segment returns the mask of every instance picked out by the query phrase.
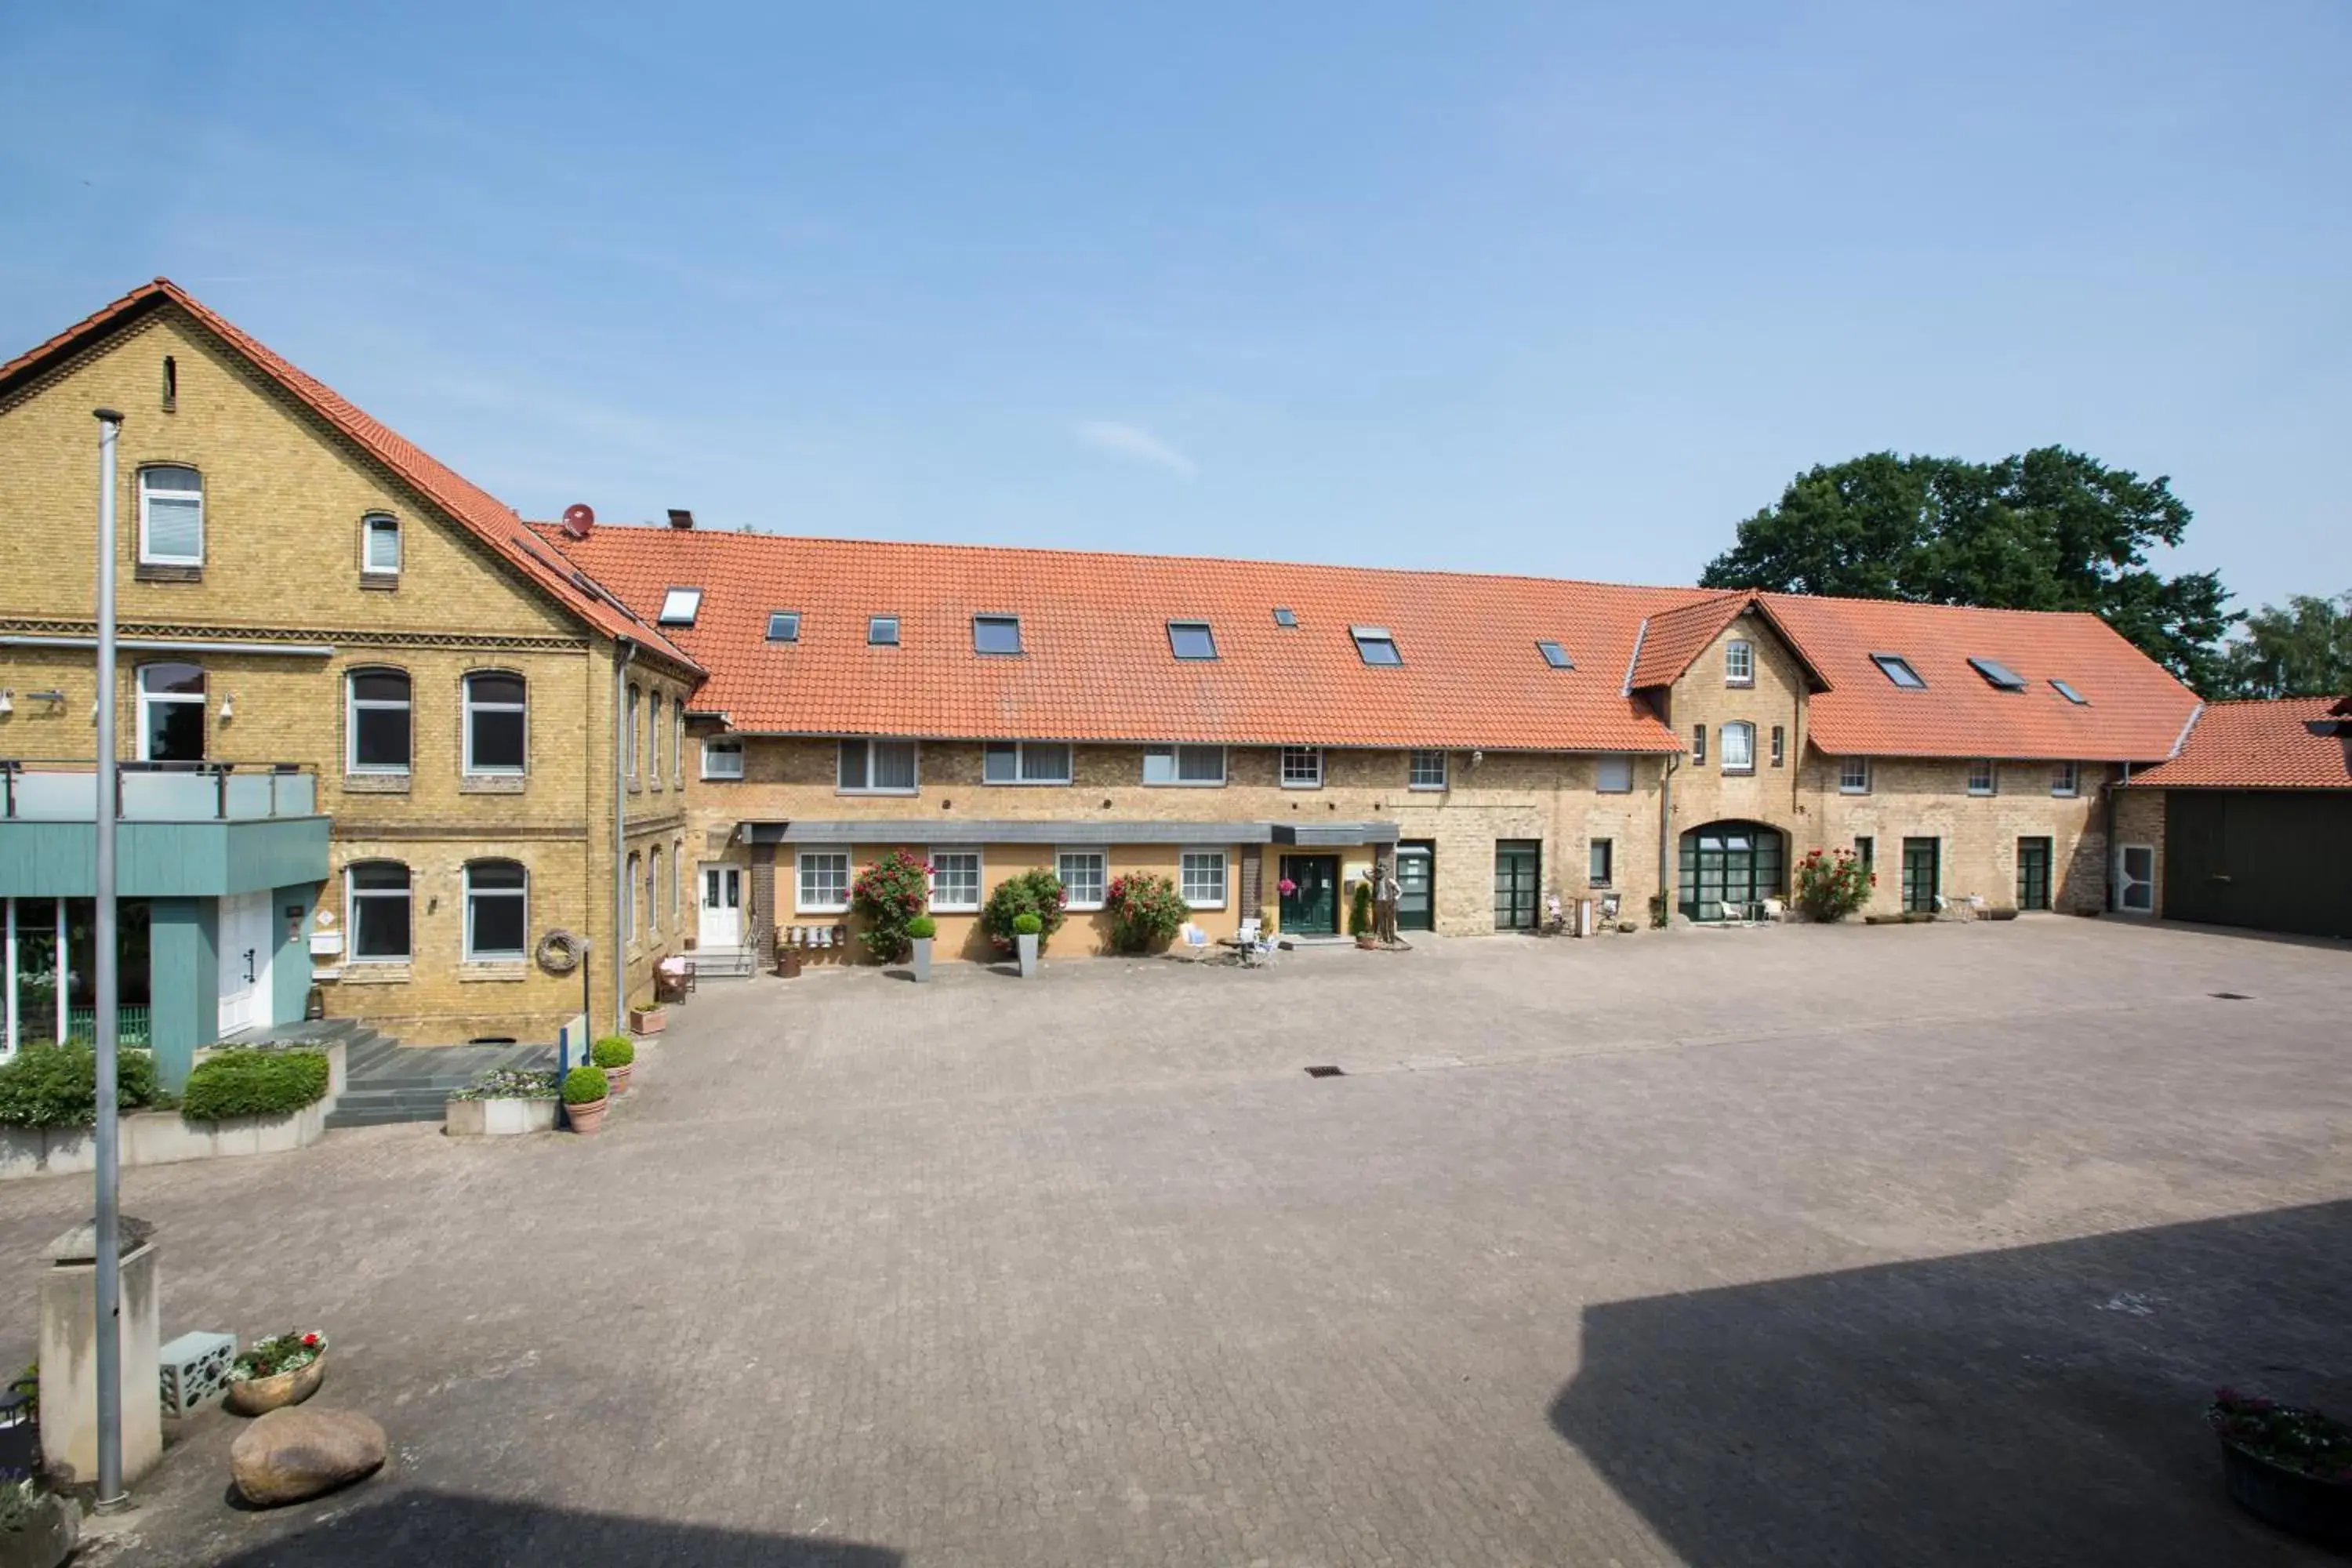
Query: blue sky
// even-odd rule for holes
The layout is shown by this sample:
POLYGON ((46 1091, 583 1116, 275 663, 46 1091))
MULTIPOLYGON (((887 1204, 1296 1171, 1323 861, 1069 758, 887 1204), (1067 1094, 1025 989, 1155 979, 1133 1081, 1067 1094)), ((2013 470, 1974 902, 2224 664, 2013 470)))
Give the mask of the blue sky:
POLYGON ((15 353, 144 278, 164 272, 530 516, 586 500, 609 521, 688 505, 707 525, 863 536, 1196 552, 1683 583, 1801 468, 1884 447, 1988 458, 2055 441, 2173 482, 2199 515, 2179 564, 2221 567, 2243 604, 2352 587, 2352 521, 2336 462, 2352 417, 2352 13, 2337 0, 2114 4, 1231 5, 1178 5, 6 6, 0 31, 0 352, 15 353))

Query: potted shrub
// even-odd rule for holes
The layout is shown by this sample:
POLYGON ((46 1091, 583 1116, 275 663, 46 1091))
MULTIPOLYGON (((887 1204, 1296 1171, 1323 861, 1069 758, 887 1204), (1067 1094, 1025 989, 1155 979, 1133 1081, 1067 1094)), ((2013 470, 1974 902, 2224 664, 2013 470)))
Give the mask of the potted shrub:
POLYGON ((1037 970, 1039 947, 1043 935, 1044 921, 1034 911, 1024 911, 1013 918, 1013 925, 1021 976, 1024 978, 1034 978, 1037 970))
POLYGON ((1106 891, 1106 906, 1111 916, 1114 942, 1121 952, 1155 952, 1164 949, 1184 925, 1190 912, 1173 881, 1162 874, 1141 872, 1121 876, 1111 882, 1106 891))
POLYGON ((593 1064, 572 1068, 563 1080, 562 1094, 568 1118, 574 1131, 583 1135, 593 1134, 601 1129, 608 1108, 609 1082, 604 1070, 593 1064))
POLYGON ((73 1552, 79 1537, 79 1507, 43 1489, 37 1479, 27 1475, 0 1482, 0 1568, 58 1568, 73 1552))
POLYGON ((1838 849, 1832 857, 1817 847, 1809 851, 1795 869, 1795 902, 1800 910, 1811 920, 1832 923, 1864 908, 1875 883, 1874 874, 1848 849, 1838 849))
POLYGON ((256 1342, 232 1363, 226 1395, 226 1406, 239 1415, 253 1415, 303 1402, 317 1391, 323 1380, 327 1340, 321 1332, 291 1331, 256 1342))
POLYGON ((2253 1514, 2282 1529, 2337 1550, 2352 1549, 2352 1428, 2315 1410, 2241 1394, 2231 1388, 2218 1389, 2207 1417, 2222 1447, 2226 1481, 2232 1499, 2253 1514))
POLYGON ((893 849, 859 872, 851 888, 851 906, 858 918, 856 936, 872 961, 882 963, 898 963, 908 957, 911 940, 908 923, 927 912, 931 866, 906 851, 893 849))
POLYGON ((635 1058, 634 1043, 625 1037, 612 1036, 597 1039, 592 1047, 591 1058, 593 1066, 604 1071, 611 1095, 620 1095, 627 1093, 635 1058))
POLYGON ((908 921, 906 927, 910 944, 912 978, 917 983, 927 983, 930 978, 933 945, 937 931, 936 919, 926 912, 908 921))

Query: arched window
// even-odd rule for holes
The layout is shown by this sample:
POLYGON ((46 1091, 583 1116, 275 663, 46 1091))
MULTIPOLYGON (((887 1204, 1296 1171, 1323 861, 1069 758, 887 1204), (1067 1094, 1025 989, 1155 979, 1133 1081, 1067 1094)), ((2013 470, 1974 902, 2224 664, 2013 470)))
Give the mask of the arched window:
POLYGON ((465 958, 470 962, 520 962, 528 956, 528 876, 524 867, 511 860, 481 860, 468 863, 465 868, 465 958))
POLYGON ((687 778, 687 773, 683 766, 683 745, 685 735, 684 700, 681 696, 674 706, 672 731, 672 775, 682 786, 687 778))
POLYGON ((1727 773, 1752 773, 1755 767, 1755 725, 1743 721, 1725 723, 1720 730, 1721 770, 1727 773))
POLYGON ((660 904, 658 897, 663 860, 663 849, 657 844, 649 851, 649 860, 645 887, 645 900, 648 934, 658 934, 660 904))
POLYGON ((405 774, 411 771, 413 744, 411 682, 406 672, 391 668, 362 668, 349 673, 347 694, 347 770, 355 773, 405 774))
POLYGON ((140 469, 139 561, 143 564, 201 566, 204 559, 204 502, 202 477, 194 468, 179 466, 152 466, 140 469))
POLYGON ((140 760, 156 762, 197 762, 205 759, 206 736, 206 689, 205 671, 195 665, 181 662, 157 662, 140 667, 136 674, 140 713, 140 760))
POLYGON ((525 683, 521 676, 501 671, 480 671, 468 674, 464 680, 464 771, 470 774, 518 774, 524 772, 527 753, 525 683))
POLYGON ((397 519, 384 513, 370 513, 362 519, 363 551, 362 570, 370 575, 398 575, 403 565, 401 524, 397 519))
POLYGON ((651 693, 647 731, 647 763, 650 784, 660 786, 662 776, 660 755, 664 727, 663 719, 664 697, 656 689, 651 693))
POLYGON ((621 900, 620 922, 624 942, 634 942, 637 940, 636 892, 641 868, 641 856, 633 850, 627 857, 621 900))
POLYGON ((345 871, 345 902, 350 963, 406 963, 411 957, 411 877, 406 866, 392 861, 353 862, 345 871))
POLYGON ((682 838, 673 842, 670 864, 669 901, 674 927, 677 926, 682 917, 681 890, 682 868, 684 845, 682 838))
POLYGON ((627 688, 626 717, 625 773, 632 784, 639 778, 640 762, 642 689, 634 683, 627 688))

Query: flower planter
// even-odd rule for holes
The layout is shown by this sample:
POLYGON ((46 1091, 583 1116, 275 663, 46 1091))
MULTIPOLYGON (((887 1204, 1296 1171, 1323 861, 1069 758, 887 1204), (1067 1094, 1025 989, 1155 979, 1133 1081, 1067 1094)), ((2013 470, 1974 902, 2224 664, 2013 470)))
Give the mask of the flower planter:
POLYGON ((315 1394, 324 1379, 325 1355, 323 1352, 308 1364, 293 1371, 265 1377, 232 1381, 226 1388, 226 1404, 232 1412, 247 1415, 258 1415, 268 1411, 302 1403, 315 1394))
POLYGON ((445 1132, 451 1136, 507 1136, 554 1131, 557 1124, 557 1100, 552 1098, 517 1098, 474 1100, 449 1100, 445 1106, 445 1132))
POLYGON ((1020 973, 1024 979, 1034 978, 1038 969, 1040 935, 1035 933, 1018 933, 1015 938, 1020 973))
POLYGON ((600 1130, 605 1118, 609 1104, 609 1098, 585 1103, 568 1105, 566 1110, 572 1131, 583 1135, 593 1135, 600 1130))
POLYGON ((631 1009, 629 1015, 631 1032, 639 1035, 647 1035, 664 1032, 667 1023, 667 1009, 660 1007, 646 1009, 631 1009))
POLYGON ((911 938, 912 950, 910 963, 912 978, 915 983, 925 983, 930 981, 934 938, 911 938))
POLYGON ((52 1494, 43 1498, 21 1531, 0 1532, 0 1568, 58 1568, 73 1552, 79 1538, 79 1507, 52 1494))
POLYGON ((2338 1551, 2352 1550, 2352 1487, 2329 1482, 2273 1463, 2224 1439, 2221 1443, 2227 1488, 2232 1499, 2250 1512, 2282 1530, 2338 1551))
POLYGON ((628 1090, 634 1063, 605 1068, 610 1094, 614 1096, 625 1094, 628 1090))

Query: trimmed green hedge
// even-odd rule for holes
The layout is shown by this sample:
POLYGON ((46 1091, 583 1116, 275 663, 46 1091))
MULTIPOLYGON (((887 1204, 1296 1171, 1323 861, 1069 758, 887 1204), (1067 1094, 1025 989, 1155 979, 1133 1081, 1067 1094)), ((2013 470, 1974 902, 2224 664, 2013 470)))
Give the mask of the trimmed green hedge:
MULTIPOLYGON (((96 1120, 95 1048, 86 1045, 26 1045, 13 1060, 0 1066, 0 1125, 45 1129, 92 1126, 96 1120)), ((118 1051, 117 1106, 120 1111, 134 1110, 153 1102, 156 1096, 152 1058, 143 1051, 118 1051)))
POLYGON ((331 1081, 328 1057, 316 1051, 238 1050, 215 1056, 194 1068, 182 1097, 182 1115, 188 1122, 212 1121, 247 1117, 283 1116, 323 1099, 331 1081))

